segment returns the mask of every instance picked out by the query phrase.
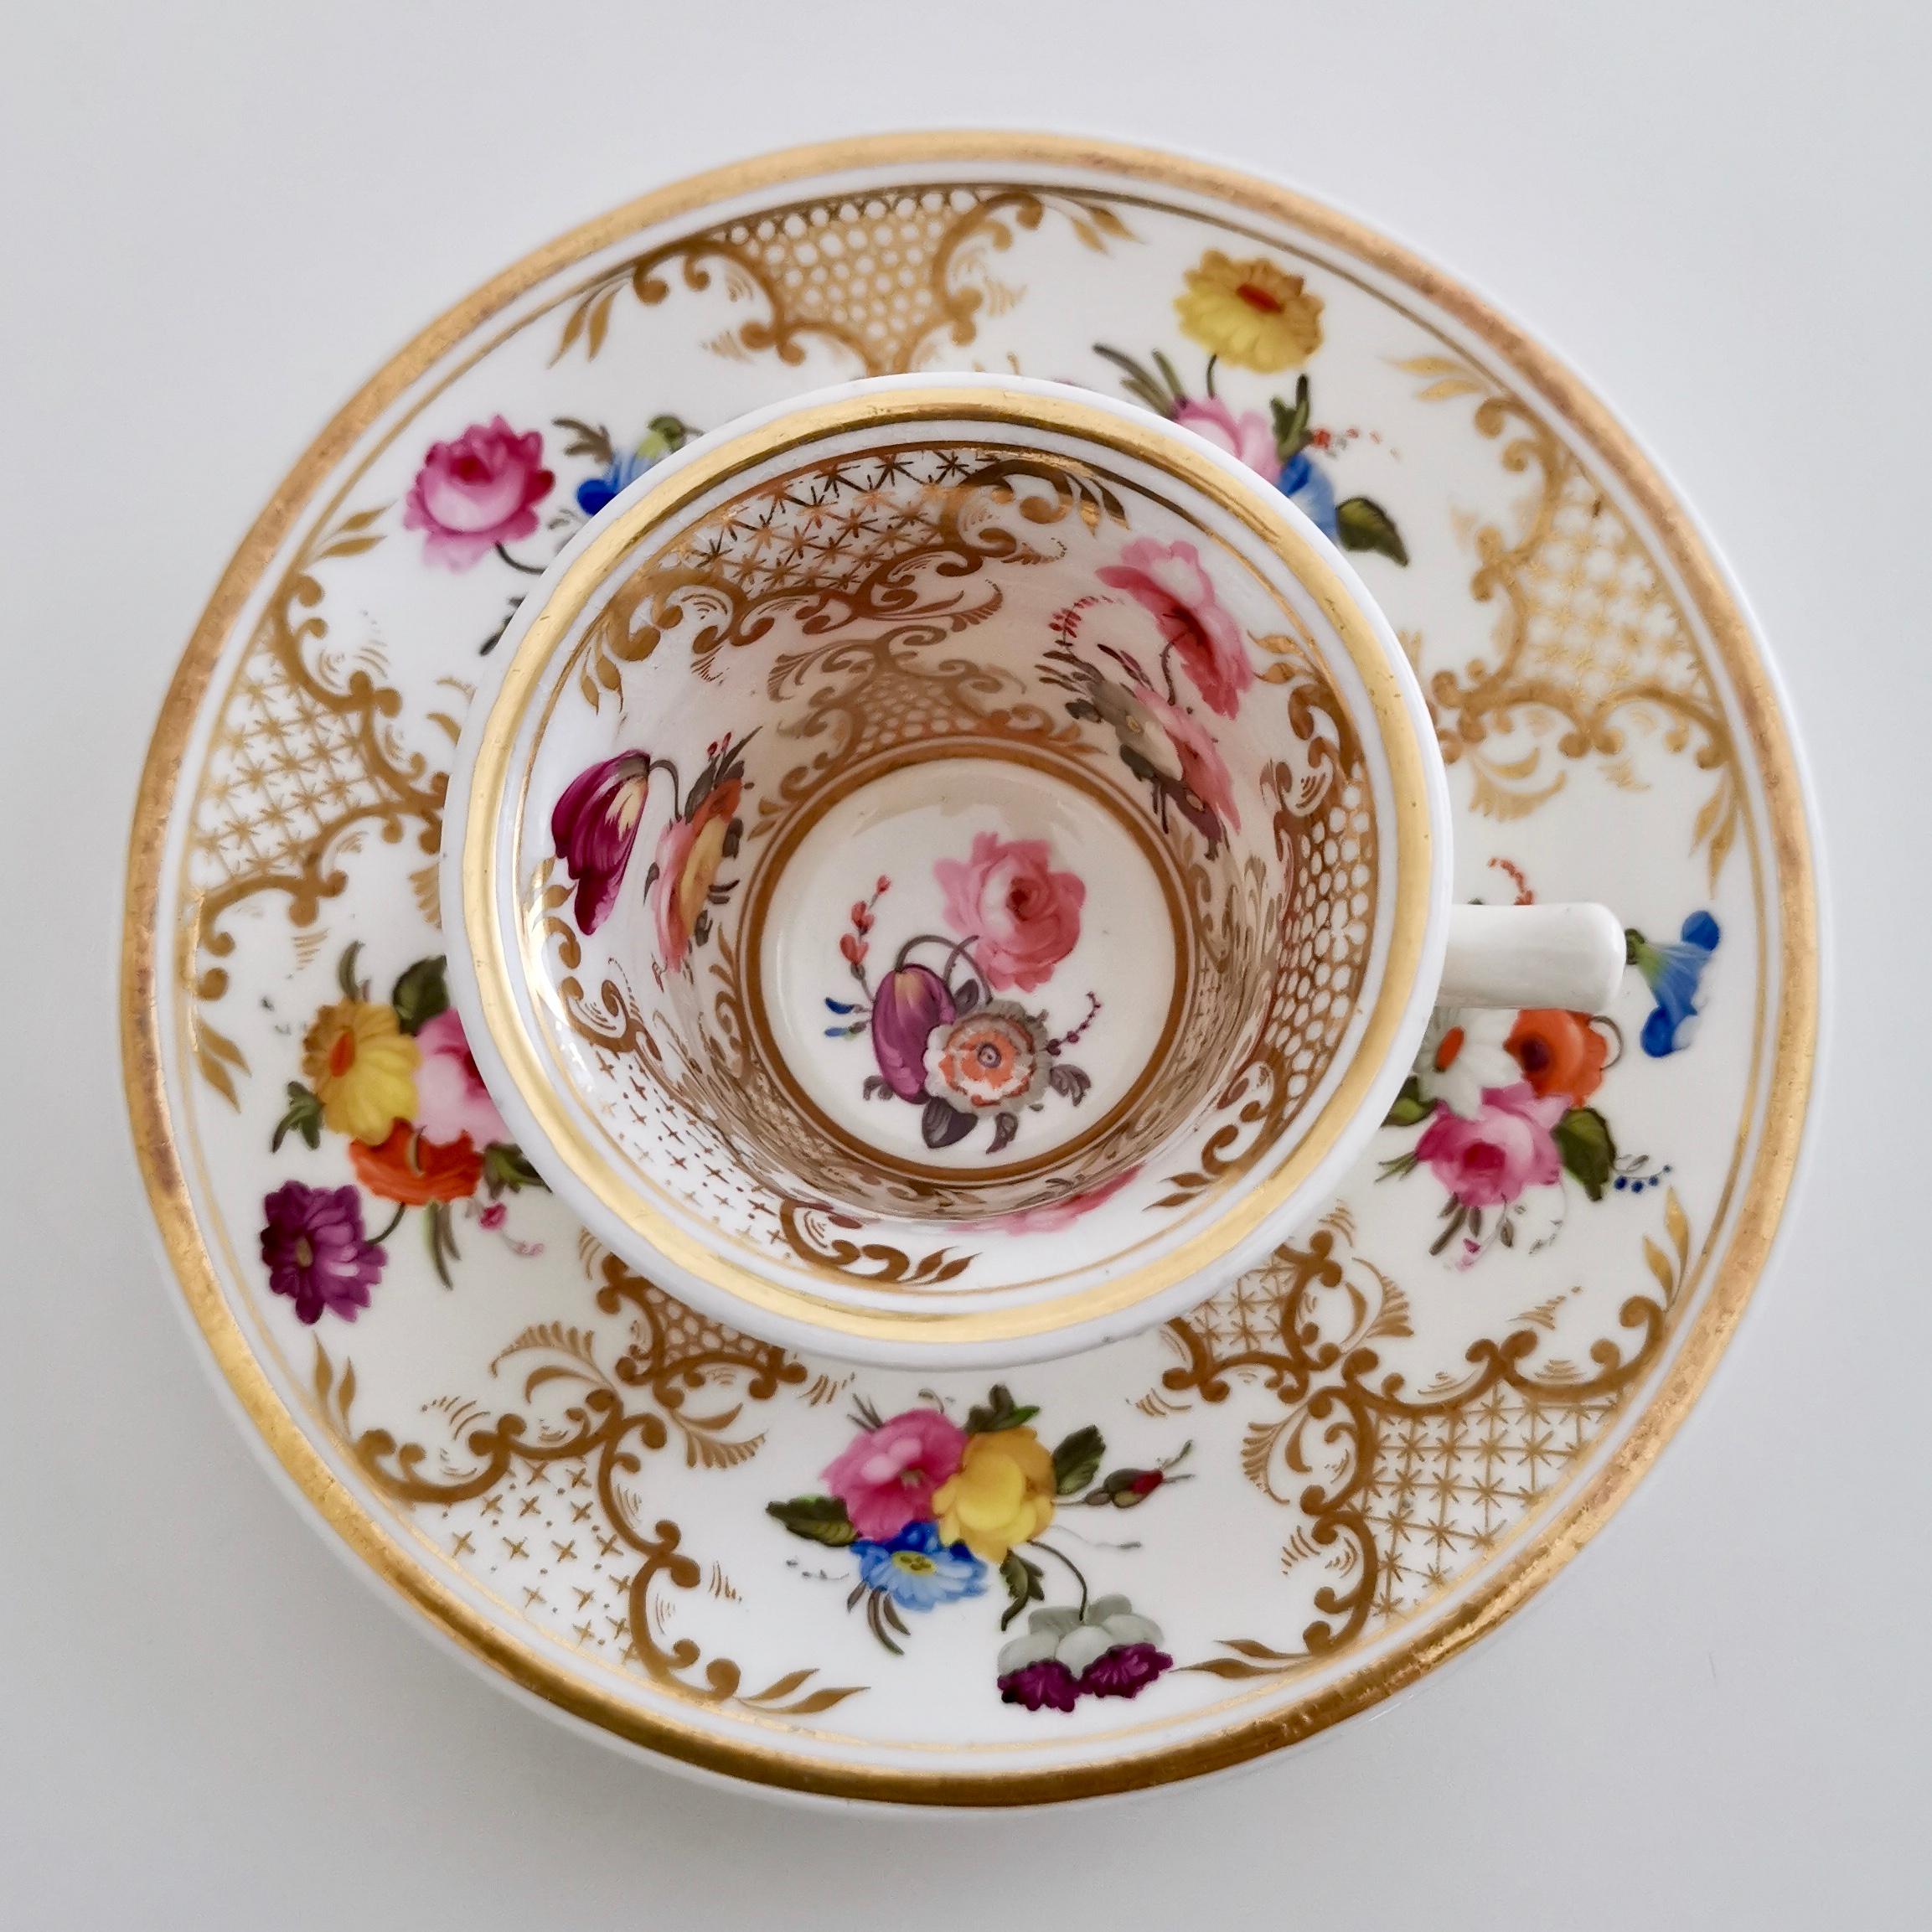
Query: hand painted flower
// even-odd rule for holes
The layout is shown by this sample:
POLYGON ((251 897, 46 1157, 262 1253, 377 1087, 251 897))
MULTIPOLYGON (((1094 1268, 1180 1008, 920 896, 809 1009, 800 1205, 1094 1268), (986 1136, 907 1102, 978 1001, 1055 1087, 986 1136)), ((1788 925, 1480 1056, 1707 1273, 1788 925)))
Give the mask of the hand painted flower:
POLYGON ((1035 1712, 1046 1707, 1071 1712, 1079 1697, 1078 1680, 1065 1666, 1051 1658, 1030 1663, 1001 1674, 996 1681, 1004 1702, 1020 1705, 1035 1712))
POLYGON ((1175 750, 1182 782, 1222 827, 1239 828, 1241 821, 1228 770, 1213 739, 1192 715, 1149 692, 1145 700, 1175 750))
POLYGON ((859 1539, 851 1547, 859 1563, 861 1579, 868 1588, 882 1592, 901 1608, 924 1611, 941 1604, 981 1594, 986 1588, 986 1567, 963 1546, 944 1544, 932 1522, 917 1521, 888 1542, 859 1539))
POLYGON ((265 1197, 260 1246, 271 1292, 291 1298, 299 1320, 313 1326, 326 1310, 350 1322, 370 1303, 370 1290, 380 1279, 386 1260, 385 1250, 365 1239, 359 1193, 354 1186, 318 1190, 292 1180, 265 1197))
POLYGON ((1699 911, 1683 921, 1679 943, 1654 946, 1633 929, 1626 936, 1629 960, 1638 967, 1656 1003, 1639 1037, 1647 1056, 1660 1059, 1689 1045, 1704 1002, 1702 979, 1722 937, 1718 923, 1708 912, 1699 911))
POLYGON ((448 1144, 434 1140, 406 1122, 399 1123, 380 1146, 372 1148, 357 1141, 349 1149, 351 1165, 364 1187, 377 1196, 409 1207, 465 1199, 474 1194, 483 1178, 483 1160, 467 1135, 448 1144))
POLYGON ((977 834, 967 860, 939 859, 934 865, 934 876, 944 896, 945 916, 957 933, 972 937, 972 955, 993 989, 1030 991, 1044 983, 1078 942, 1086 887, 1077 874, 1052 870, 1051 849, 1045 840, 1005 840, 991 832, 977 834))
POLYGON ((1584 1106, 1601 1085, 1609 1042, 1587 1015, 1557 1010, 1525 1010, 1519 1014, 1505 1044, 1532 1089, 1540 1096, 1560 1095, 1574 1107, 1584 1106))
POLYGON ((634 844, 649 784, 649 757, 646 752, 623 753, 586 768, 571 782, 552 810, 551 831, 554 850, 578 886, 573 911, 578 930, 587 936, 599 927, 612 910, 634 844))
POLYGON ((958 1427, 935 1409, 920 1407, 894 1416, 877 1428, 861 1434, 822 1474, 829 1491, 844 1504, 849 1518, 862 1537, 888 1542, 916 1520, 931 1516, 935 1492, 959 1469, 967 1440, 958 1427))
POLYGON ((1435 1113, 1415 1145, 1417 1159, 1429 1164, 1438 1180, 1462 1206, 1471 1209, 1504 1206, 1517 1199, 1528 1186, 1554 1185, 1561 1176, 1561 1160, 1552 1131, 1569 1108, 1563 1096, 1538 1097, 1526 1082, 1485 1093, 1483 1110, 1472 1120, 1443 1108, 1435 1113))
POLYGON ((662 834, 655 857, 658 876, 653 893, 659 954, 668 969, 676 970, 683 964, 724 856, 731 823, 742 794, 742 781, 734 777, 712 788, 688 817, 673 819, 662 834))
POLYGON ((1173 1657, 1150 1641, 1123 1645, 1103 1652, 1081 1675, 1078 1686, 1083 1693, 1100 1697, 1118 1697, 1131 1698, 1173 1666, 1173 1657))
POLYGON ((1065 1608, 1043 1608, 1031 1613, 1026 1630, 1002 1648, 997 1659, 998 1681, 1006 1701, 1025 1702, 1036 1710, 1045 1702, 1064 1711, 1072 1708, 1071 1696, 1063 1701, 1057 1696, 1032 1702, 1026 1693, 1042 1684, 1060 1692, 1063 1681, 1077 1693, 1131 1697, 1172 1666, 1172 1658, 1159 1648, 1163 1635, 1155 1622, 1134 1612, 1125 1596, 1110 1595, 1093 1599, 1083 1612, 1065 1608), (1006 1692, 1010 1679, 1016 1695, 1006 1692))
POLYGON ((437 1142, 452 1142, 465 1136, 478 1148, 510 1141, 510 1134, 482 1080, 457 1012, 452 1007, 421 1025, 416 1036, 422 1057, 416 1077, 418 1099, 416 1118, 426 1135, 437 1142))
POLYGON ((617 453, 602 473, 580 483, 575 493, 577 505, 586 517, 594 516, 628 486, 682 445, 691 431, 674 417, 659 417, 632 452, 617 453))
POLYGON ((1051 1065, 1041 1031, 1031 1015, 1012 1002, 994 1000, 935 1029, 929 1036, 923 1060, 927 1091, 972 1110, 1015 1112, 1041 1096, 1048 1084, 1051 1065))
POLYGON ((1281 467, 1276 483, 1283 494, 1307 516, 1331 542, 1340 542, 1336 499, 1332 483, 1304 449, 1281 467))
POLYGON ((539 524, 535 506, 553 488, 555 475, 541 466, 543 437, 538 431, 519 435, 500 414, 486 424, 473 424, 455 442, 432 444, 407 496, 403 526, 426 532, 425 558, 453 570, 467 570, 499 543, 511 542, 534 534, 539 524))
POLYGON ((393 1005, 347 999, 323 1009, 304 1036, 302 1067, 329 1129, 371 1145, 383 1141, 397 1121, 412 1118, 418 1104, 415 1074, 421 1056, 417 1041, 402 1031, 393 1005))
POLYGON ((1141 1170, 1139 1163, 1092 1189, 1056 1201, 994 1217, 989 1225, 1015 1235, 1062 1232, 1099 1206, 1132 1182, 1141 1170))
POLYGON ((1467 1120, 1481 1115, 1488 1090, 1514 1087, 1522 1079, 1522 1069, 1506 1046, 1511 1022, 1508 1014, 1480 1010, 1437 1009, 1432 1016, 1413 1066, 1414 1075, 1424 1100, 1437 1102, 1467 1120))
POLYGON ((1322 301, 1306 292, 1302 277, 1287 273, 1263 257, 1237 261, 1211 249, 1186 276, 1185 289, 1174 305, 1182 328, 1190 338, 1229 362, 1265 374, 1303 364, 1320 345, 1322 301))
POLYGON ((1185 540, 1167 545, 1146 537, 1126 545, 1118 564, 1099 569, 1100 581, 1127 593, 1150 613, 1168 648, 1174 649, 1205 702, 1220 715, 1233 717, 1242 695, 1255 679, 1237 625, 1219 602, 1194 545, 1185 540))
POLYGON ((962 1542, 989 1564, 1002 1564, 1013 1547, 1037 1537, 1051 1524, 1054 1515, 1055 1477, 1051 1457, 1031 1428, 1024 1427, 968 1436, 959 1470, 937 1491, 933 1501, 940 1537, 948 1542, 962 1542))
POLYGON ((870 1023, 873 1049, 881 1077, 901 1098, 912 1101, 926 1095, 926 1047, 935 1031, 953 1020, 955 1004, 940 976, 923 966, 908 965, 886 975, 875 998, 870 1023))
POLYGON ((1224 400, 1216 398, 1185 401, 1175 411, 1172 421, 1196 432, 1272 483, 1281 468, 1274 432, 1268 417, 1260 411, 1245 411, 1237 416, 1224 400))

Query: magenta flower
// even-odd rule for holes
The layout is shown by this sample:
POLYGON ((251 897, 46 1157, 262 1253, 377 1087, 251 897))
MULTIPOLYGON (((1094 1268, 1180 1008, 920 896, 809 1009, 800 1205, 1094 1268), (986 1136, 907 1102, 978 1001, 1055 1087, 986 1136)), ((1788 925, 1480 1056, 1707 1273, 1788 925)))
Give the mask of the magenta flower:
POLYGON ((369 1303, 371 1288, 380 1280, 386 1261, 385 1249, 365 1239, 359 1191, 354 1186, 318 1190, 292 1180, 265 1197, 260 1245, 271 1291, 291 1298, 299 1320, 313 1326, 326 1310, 351 1322, 369 1303))
POLYGON ((539 431, 519 435, 500 414, 486 424, 472 424, 455 442, 432 444, 407 496, 403 526, 426 532, 425 558, 453 570, 468 570, 494 546, 534 535, 540 523, 535 507, 554 487, 554 474, 541 466, 544 438, 539 431))
POLYGON ((1485 1208, 1512 1203, 1528 1186, 1554 1185, 1560 1178, 1563 1163, 1552 1132, 1571 1103, 1563 1093, 1539 1098, 1527 1082, 1484 1092, 1481 1109, 1473 1119, 1439 1107, 1414 1147, 1416 1159, 1427 1162, 1450 1195, 1465 1208, 1485 1208))
POLYGON ((1136 1642, 1111 1648, 1088 1665, 1078 1680, 1079 1691, 1093 1696, 1132 1697, 1174 1666, 1172 1657, 1149 1642, 1136 1642))
POLYGON ((829 1492, 845 1504, 850 1521, 863 1538, 890 1542, 912 1523, 930 1516, 935 1492, 960 1469, 966 1439, 960 1428, 937 1410, 917 1407, 891 1418, 876 1428, 864 1432, 822 1472, 829 1492))
POLYGON ((607 918, 613 907, 635 842, 648 787, 650 762, 647 752, 624 753, 586 768, 571 783, 557 802, 550 818, 554 850, 577 885, 574 912, 578 930, 588 936, 607 918))
POLYGON ((991 832, 981 832, 974 839, 969 856, 964 860, 941 859, 934 865, 934 876, 944 896, 945 916, 955 932, 972 937, 972 955, 993 989, 1030 991, 1044 983, 1078 942, 1086 887, 1077 875, 1052 870, 1051 850, 1045 840, 1005 840, 991 832))
POLYGON ((1237 416, 1226 402, 1217 398, 1186 400, 1175 410, 1172 421, 1201 435, 1273 484, 1282 467, 1275 436, 1268 418, 1259 411, 1248 411, 1237 416))
POLYGON ((1194 545, 1183 541, 1168 545, 1144 537, 1126 545, 1118 564, 1099 570, 1100 581, 1127 593, 1151 613, 1168 648, 1175 652, 1204 700, 1217 715, 1235 716, 1242 694, 1255 681, 1242 635, 1232 615, 1221 605, 1194 545))
POLYGON ((871 1020, 872 1045, 881 1074, 894 1093, 905 1100, 916 1100, 926 1094, 926 1055, 928 1039, 934 1029, 953 1020, 957 1012, 954 1000, 938 975, 923 966, 906 965, 883 979, 874 1000, 871 1020))
POLYGON ((512 1138, 482 1079, 457 1012, 450 1007, 422 1025, 416 1036, 421 1058, 416 1072, 416 1124, 434 1142, 452 1142, 466 1134, 479 1149, 512 1138))
POLYGON ((1067 1666, 1055 1659, 1050 1658, 1025 1664, 996 1678, 1003 1702, 1022 1705, 1034 1712, 1047 1707, 1071 1712, 1080 1694, 1080 1682, 1067 1666))

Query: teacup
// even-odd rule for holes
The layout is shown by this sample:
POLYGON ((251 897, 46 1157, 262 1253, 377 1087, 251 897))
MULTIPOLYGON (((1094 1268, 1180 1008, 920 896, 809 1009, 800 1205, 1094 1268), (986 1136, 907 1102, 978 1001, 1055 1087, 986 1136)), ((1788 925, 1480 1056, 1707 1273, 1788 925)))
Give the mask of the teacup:
POLYGON ((519 1143, 598 1239, 698 1309, 784 1345, 899 1366, 996 1365, 1069 1351, 1162 1320, 1218 1290, 1321 1210, 1401 1089, 1436 1002, 1602 1008, 1625 959, 1619 922, 1603 907, 1451 908, 1448 786, 1426 705, 1400 645, 1346 560, 1278 491, 1204 440, 1139 411, 1055 384, 958 376, 861 381, 745 419, 665 460, 601 513, 559 557, 506 633, 464 732, 442 863, 452 984, 482 1072, 519 1143))

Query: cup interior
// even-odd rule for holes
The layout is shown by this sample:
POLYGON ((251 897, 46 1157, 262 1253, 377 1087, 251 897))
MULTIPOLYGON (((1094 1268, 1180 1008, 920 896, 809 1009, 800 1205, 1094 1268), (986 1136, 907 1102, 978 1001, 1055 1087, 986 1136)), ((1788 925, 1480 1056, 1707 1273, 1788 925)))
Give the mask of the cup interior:
POLYGON ((509 987, 489 1027, 528 1031, 517 1098, 537 1107, 540 1134, 653 1250, 718 1285, 784 1283, 824 1305, 1005 1294, 1034 1301, 1170 1258, 1259 1187, 1264 1209, 1310 1161, 1310 1129, 1337 1098, 1396 974, 1413 978, 1422 918, 1413 895, 1403 947, 1398 889, 1418 863, 1392 834, 1418 819, 1392 766, 1388 651, 1314 538, 1169 429, 1041 385, 876 393, 788 415, 633 491, 550 587, 493 709, 471 810, 493 829, 483 868, 509 987))

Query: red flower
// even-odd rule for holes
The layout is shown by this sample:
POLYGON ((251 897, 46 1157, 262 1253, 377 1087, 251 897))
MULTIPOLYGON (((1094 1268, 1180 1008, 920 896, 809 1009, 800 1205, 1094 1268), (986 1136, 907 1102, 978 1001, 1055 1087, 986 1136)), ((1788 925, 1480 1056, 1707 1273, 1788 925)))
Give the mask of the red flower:
POLYGON ((495 545, 529 536, 539 528, 535 506, 554 487, 554 474, 541 466, 543 437, 535 430, 519 436, 500 414, 486 424, 472 425, 453 442, 432 444, 407 496, 403 526, 426 532, 425 558, 454 570, 468 569, 495 545))
POLYGON ((473 1194, 482 1180, 484 1161, 466 1134, 450 1143, 431 1141, 409 1123, 399 1123, 380 1147, 352 1141, 349 1147, 350 1160, 363 1186, 379 1197, 408 1206, 465 1199, 473 1194))

